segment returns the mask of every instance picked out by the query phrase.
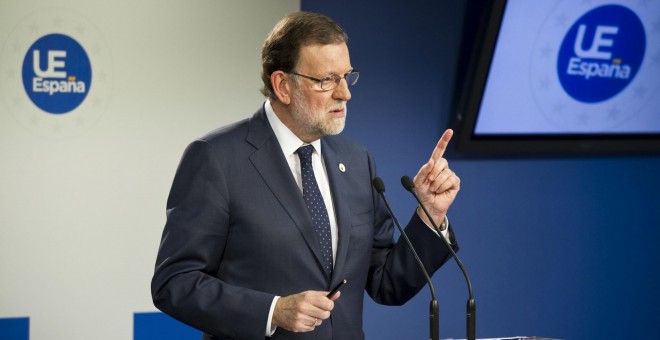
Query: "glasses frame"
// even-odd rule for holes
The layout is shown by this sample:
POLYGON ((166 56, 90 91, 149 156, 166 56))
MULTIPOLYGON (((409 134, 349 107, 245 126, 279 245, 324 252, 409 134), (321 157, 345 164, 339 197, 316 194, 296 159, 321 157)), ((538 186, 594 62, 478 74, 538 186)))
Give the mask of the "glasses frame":
POLYGON ((294 71, 288 72, 288 73, 308 79, 316 82, 320 84, 320 89, 323 91, 330 91, 336 89, 339 85, 342 79, 346 80, 348 86, 352 86, 356 84, 359 78, 359 71, 353 70, 341 76, 335 75, 330 75, 323 78, 318 78, 298 73, 294 71), (349 82, 348 76, 355 76, 355 79, 349 82), (324 84, 329 84, 330 88, 324 88, 324 84))

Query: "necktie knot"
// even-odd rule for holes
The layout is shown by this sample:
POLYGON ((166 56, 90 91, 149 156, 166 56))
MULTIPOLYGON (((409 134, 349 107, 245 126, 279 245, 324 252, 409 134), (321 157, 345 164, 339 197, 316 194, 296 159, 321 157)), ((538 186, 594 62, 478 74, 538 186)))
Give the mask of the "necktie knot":
POLYGON ((300 159, 301 163, 311 163, 312 161, 312 156, 314 149, 315 148, 311 145, 301 146, 297 151, 297 153, 300 159))

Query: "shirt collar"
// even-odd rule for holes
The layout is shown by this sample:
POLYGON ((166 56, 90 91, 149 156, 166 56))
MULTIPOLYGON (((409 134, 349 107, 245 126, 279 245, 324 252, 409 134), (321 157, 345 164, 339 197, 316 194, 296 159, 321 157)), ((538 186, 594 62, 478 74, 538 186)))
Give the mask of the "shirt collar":
MULTIPOLYGON (((268 120, 273 130, 283 152, 287 157, 293 154, 302 146, 308 144, 298 138, 279 118, 275 113, 269 100, 266 100, 264 106, 268 120)), ((321 155, 321 140, 316 140, 309 144, 311 144, 319 155, 321 155)))

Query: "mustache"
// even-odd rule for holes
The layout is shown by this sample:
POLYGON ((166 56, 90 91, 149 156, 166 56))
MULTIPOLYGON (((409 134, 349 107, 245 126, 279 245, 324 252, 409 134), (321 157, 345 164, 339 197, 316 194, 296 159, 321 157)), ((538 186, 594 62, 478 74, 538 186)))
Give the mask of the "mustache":
POLYGON ((343 101, 331 105, 328 109, 328 111, 342 110, 346 110, 347 104, 347 102, 343 101))

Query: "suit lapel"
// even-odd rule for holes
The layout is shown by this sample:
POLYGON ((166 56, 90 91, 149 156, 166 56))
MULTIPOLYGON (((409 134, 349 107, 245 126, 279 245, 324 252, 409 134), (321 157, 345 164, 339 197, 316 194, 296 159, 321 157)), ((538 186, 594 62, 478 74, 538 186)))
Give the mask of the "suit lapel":
POLYGON ((301 233, 303 238, 315 256, 319 269, 323 272, 319 243, 312 227, 311 218, 298 187, 267 118, 263 107, 250 119, 248 135, 246 141, 256 147, 256 151, 249 158, 256 169, 301 233))

